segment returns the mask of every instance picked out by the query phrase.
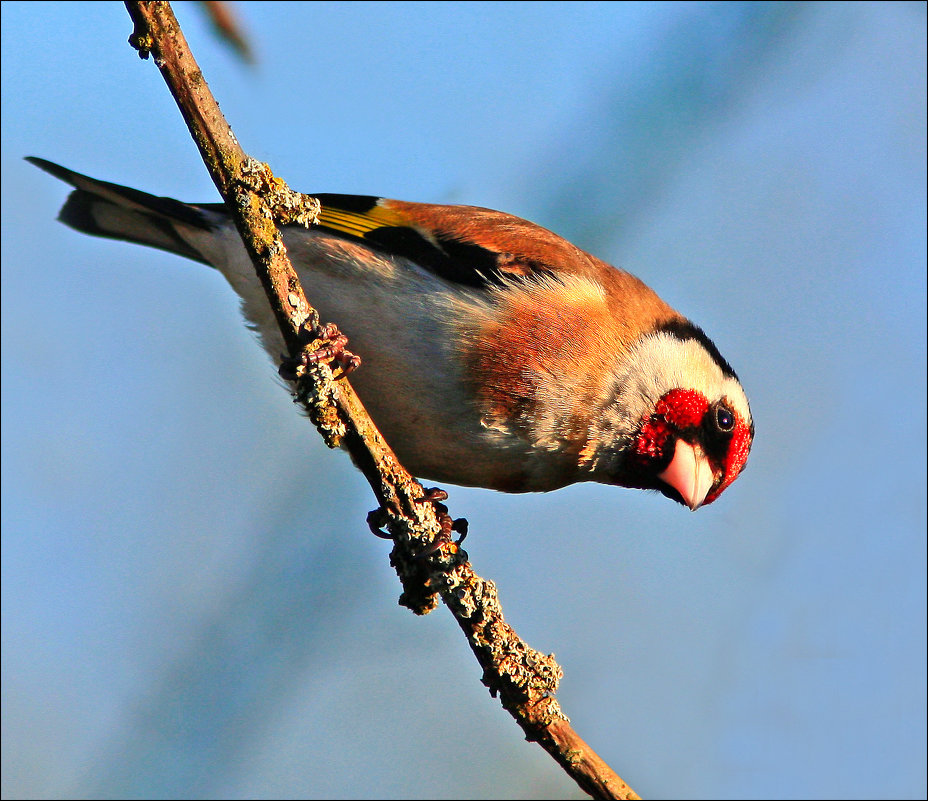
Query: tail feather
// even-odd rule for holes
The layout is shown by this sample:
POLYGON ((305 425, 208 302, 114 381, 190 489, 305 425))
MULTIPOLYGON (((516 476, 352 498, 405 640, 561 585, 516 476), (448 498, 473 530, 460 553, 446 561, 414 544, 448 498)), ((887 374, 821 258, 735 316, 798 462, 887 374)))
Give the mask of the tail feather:
POLYGON ((197 232, 206 233, 215 231, 226 218, 225 206, 221 204, 189 205, 171 198, 159 197, 127 187, 94 179, 38 157, 26 157, 27 161, 74 187, 59 213, 58 219, 70 227, 86 234, 136 243, 160 249, 206 264, 210 263, 191 241, 197 232))

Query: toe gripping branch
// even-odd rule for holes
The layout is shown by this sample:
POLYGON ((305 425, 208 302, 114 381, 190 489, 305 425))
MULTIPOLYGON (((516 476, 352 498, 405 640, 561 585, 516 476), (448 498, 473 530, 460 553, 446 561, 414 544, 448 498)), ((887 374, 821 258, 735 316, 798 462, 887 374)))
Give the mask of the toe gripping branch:
POLYGON ((464 518, 452 519, 446 506, 440 502, 448 499, 448 493, 440 488, 430 488, 422 498, 418 499, 418 503, 433 503, 441 529, 432 545, 419 554, 420 558, 426 557, 447 548, 451 555, 462 552, 460 545, 466 537, 468 532, 468 521, 464 518), (452 538, 452 531, 460 535, 456 540, 452 538))
POLYGON ((319 324, 318 315, 314 314, 300 329, 301 349, 296 357, 283 356, 278 372, 281 377, 289 381, 296 381, 303 376, 310 365, 324 363, 330 363, 341 370, 337 378, 343 378, 361 365, 361 358, 347 349, 348 339, 333 323, 319 324))
MULTIPOLYGON (((425 558, 441 551, 447 550, 449 555, 453 555, 461 551, 460 544, 466 538, 468 530, 468 521, 464 518, 453 519, 448 512, 448 508, 441 501, 447 500, 449 493, 439 488, 432 488, 425 491, 425 495, 415 501, 420 504, 429 503, 433 504, 441 529, 431 544, 416 554, 416 558, 425 558), (457 539, 453 539, 452 532, 460 535, 457 539)), ((393 535, 383 529, 390 519, 390 513, 382 507, 368 513, 367 522, 370 529, 375 536, 385 539, 394 539, 393 535)))
POLYGON ((403 586, 399 603, 419 615, 428 614, 437 604, 441 588, 448 586, 448 577, 455 568, 467 562, 467 553, 459 546, 467 534, 467 522, 464 518, 453 520, 442 502, 449 496, 442 490, 435 488, 426 491, 422 497, 413 499, 415 504, 432 504, 440 529, 435 533, 434 524, 414 511, 411 517, 392 509, 389 503, 369 513, 367 520, 370 529, 376 536, 393 541, 394 545, 390 558, 391 565, 395 568, 403 586), (457 539, 453 539, 453 532, 460 535, 457 539))
POLYGON ((425 491, 425 495, 417 500, 418 503, 429 503, 433 504, 441 529, 432 544, 418 554, 418 558, 424 558, 440 552, 447 550, 449 555, 454 555, 460 552, 466 560, 466 555, 460 547, 461 542, 466 538, 468 531, 468 521, 464 518, 453 519, 448 512, 448 508, 441 501, 448 500, 448 493, 442 489, 433 487, 425 491), (452 538, 452 531, 460 535, 456 540, 452 538))

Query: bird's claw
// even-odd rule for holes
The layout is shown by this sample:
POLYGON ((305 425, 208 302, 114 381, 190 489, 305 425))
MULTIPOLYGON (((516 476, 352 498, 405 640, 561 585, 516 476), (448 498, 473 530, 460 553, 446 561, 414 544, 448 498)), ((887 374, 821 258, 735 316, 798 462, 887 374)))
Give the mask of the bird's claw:
POLYGON ((283 357, 278 372, 281 377, 289 381, 296 381, 304 375, 309 365, 330 362, 341 370, 339 378, 346 376, 361 365, 361 358, 347 349, 348 339, 334 323, 319 324, 317 314, 301 328, 301 338, 305 342, 296 357, 283 357))
POLYGON ((467 536, 468 528, 468 521, 464 518, 453 519, 448 512, 448 508, 441 502, 448 499, 448 492, 439 488, 431 488, 425 491, 425 495, 418 499, 418 503, 432 503, 441 529, 431 545, 418 554, 418 558, 425 558, 446 549, 453 555, 461 551, 460 544, 467 536), (456 540, 452 536, 452 531, 460 535, 456 540))
POLYGON ((389 515, 382 507, 369 512, 367 516, 367 523, 372 533, 376 536, 383 539, 392 539, 391 534, 383 529, 389 519, 389 515))
MULTIPOLYGON (((431 488, 420 498, 415 501, 419 503, 432 503, 441 528, 431 544, 415 556, 422 559, 447 550, 451 556, 462 551, 460 544, 468 534, 468 521, 464 518, 453 519, 448 512, 448 508, 440 501, 448 499, 448 493, 440 488, 431 488), (459 535, 457 539, 452 538, 453 532, 459 535)), ((391 515, 384 508, 378 508, 368 513, 367 523, 372 533, 379 538, 392 539, 391 535, 384 529, 391 515)))

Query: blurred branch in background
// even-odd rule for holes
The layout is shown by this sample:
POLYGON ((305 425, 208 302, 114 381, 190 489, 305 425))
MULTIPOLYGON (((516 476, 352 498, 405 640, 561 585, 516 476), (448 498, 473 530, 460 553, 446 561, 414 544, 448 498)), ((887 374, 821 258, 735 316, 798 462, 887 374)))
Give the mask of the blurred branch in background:
POLYGON ((203 4, 207 13, 213 24, 215 30, 221 39, 231 46, 244 62, 253 65, 256 61, 250 44, 237 16, 233 10, 230 3, 222 0, 204 0, 203 4))

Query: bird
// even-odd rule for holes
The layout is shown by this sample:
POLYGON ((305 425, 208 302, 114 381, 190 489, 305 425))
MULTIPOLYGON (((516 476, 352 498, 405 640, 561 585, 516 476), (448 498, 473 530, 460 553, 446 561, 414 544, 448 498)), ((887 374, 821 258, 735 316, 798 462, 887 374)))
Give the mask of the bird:
MULTIPOLYGON (((516 216, 481 207, 407 202, 370 196, 315 194, 321 206, 316 224, 283 226, 282 239, 309 299, 325 319, 334 321, 363 361, 350 380, 376 424, 406 468, 420 479, 515 493, 548 491, 585 481, 658 492, 692 510, 713 503, 744 469, 755 433, 748 399, 734 370, 703 330, 670 306, 638 278, 587 253, 551 231, 516 216)), ((273 360, 288 352, 269 304, 224 203, 190 204, 91 178, 39 157, 26 160, 73 187, 57 219, 81 233, 155 247, 216 268, 241 298, 243 315, 273 360)))

